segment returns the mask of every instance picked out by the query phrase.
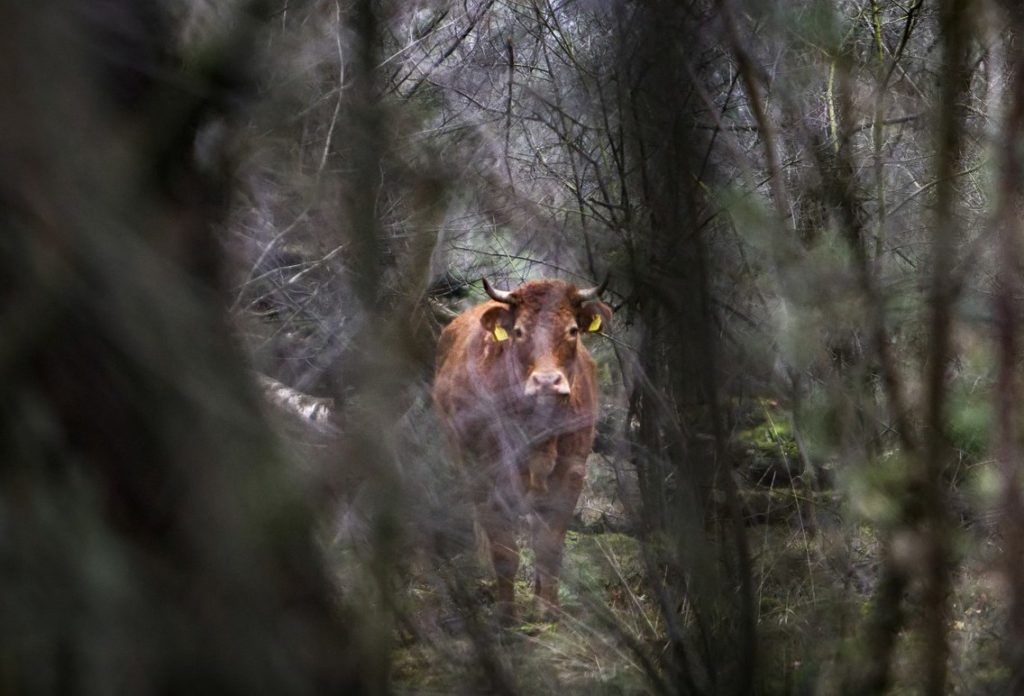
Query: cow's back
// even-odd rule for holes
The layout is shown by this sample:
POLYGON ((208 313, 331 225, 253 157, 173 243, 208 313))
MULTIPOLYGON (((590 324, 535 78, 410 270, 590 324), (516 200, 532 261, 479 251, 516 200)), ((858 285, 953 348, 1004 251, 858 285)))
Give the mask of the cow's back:
POLYGON ((480 323, 480 317, 490 303, 485 303, 465 311, 446 326, 439 339, 433 395, 435 404, 447 418, 451 418, 455 409, 469 397, 471 392, 475 391, 472 375, 480 371, 483 358, 484 344, 484 333, 480 323))
POLYGON ((481 315, 494 303, 484 303, 463 312, 445 328, 439 340, 433 399, 452 443, 461 455, 495 455, 499 449, 498 434, 504 414, 501 404, 502 387, 497 386, 502 380, 501 365, 495 365, 487 356, 487 337, 480 322, 481 315))

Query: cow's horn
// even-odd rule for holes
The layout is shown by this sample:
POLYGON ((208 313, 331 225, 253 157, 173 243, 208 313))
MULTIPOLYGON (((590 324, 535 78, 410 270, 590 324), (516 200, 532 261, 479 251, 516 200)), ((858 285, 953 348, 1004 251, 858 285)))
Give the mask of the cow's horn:
POLYGON ((499 290, 492 287, 486 278, 481 278, 484 290, 490 298, 498 302, 509 304, 515 304, 515 299, 511 291, 499 290))
POLYGON ((577 290, 577 301, 581 303, 597 299, 606 288, 608 286, 610 279, 610 274, 605 276, 605 278, 601 284, 591 288, 577 290))

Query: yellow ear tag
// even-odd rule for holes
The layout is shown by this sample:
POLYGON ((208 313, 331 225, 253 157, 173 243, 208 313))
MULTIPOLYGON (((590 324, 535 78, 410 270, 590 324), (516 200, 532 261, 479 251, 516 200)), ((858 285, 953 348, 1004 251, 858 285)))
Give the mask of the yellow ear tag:
POLYGON ((595 332, 599 331, 602 325, 602 320, 600 315, 595 314, 592 319, 592 320, 587 329, 588 332, 595 332))
POLYGON ((507 331, 500 325, 495 324, 493 331, 493 334, 495 339, 500 342, 507 340, 509 337, 507 331))

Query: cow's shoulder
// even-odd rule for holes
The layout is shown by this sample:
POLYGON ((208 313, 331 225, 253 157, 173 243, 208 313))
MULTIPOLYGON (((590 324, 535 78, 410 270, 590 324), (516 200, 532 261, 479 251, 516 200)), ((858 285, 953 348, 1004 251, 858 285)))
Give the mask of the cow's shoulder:
POLYGON ((487 347, 494 342, 481 325, 481 318, 490 308, 503 306, 499 303, 490 301, 473 307, 463 312, 445 327, 439 340, 436 364, 436 378, 452 377, 470 372, 482 371, 489 374, 493 356, 487 347))

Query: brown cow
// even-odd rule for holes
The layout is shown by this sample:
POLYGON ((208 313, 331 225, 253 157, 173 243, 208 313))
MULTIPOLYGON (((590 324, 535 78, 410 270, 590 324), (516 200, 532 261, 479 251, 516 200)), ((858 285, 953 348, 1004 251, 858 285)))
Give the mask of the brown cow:
POLYGON ((598 405, 594 362, 578 336, 585 332, 597 332, 610 321, 612 310, 597 298, 606 285, 584 290, 559 280, 533 280, 510 292, 493 289, 485 279, 482 284, 492 300, 463 312, 446 327, 440 339, 433 398, 467 471, 482 527, 488 536, 497 582, 498 615, 506 623, 514 617, 514 579, 520 561, 516 535, 519 518, 529 514, 536 562, 534 591, 544 612, 554 617, 558 606, 558 580, 565 534, 583 484, 587 456, 591 451, 598 405))

